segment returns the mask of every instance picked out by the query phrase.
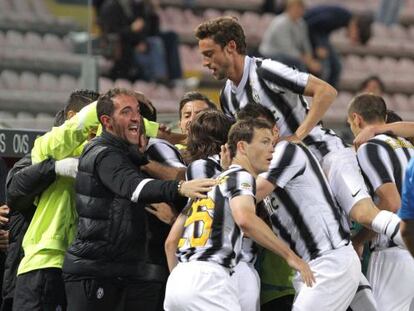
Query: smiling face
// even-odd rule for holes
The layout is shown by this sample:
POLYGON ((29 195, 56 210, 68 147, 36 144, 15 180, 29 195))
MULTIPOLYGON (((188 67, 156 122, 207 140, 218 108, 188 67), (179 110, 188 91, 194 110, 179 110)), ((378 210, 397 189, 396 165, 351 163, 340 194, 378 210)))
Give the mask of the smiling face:
POLYGON ((220 80, 228 78, 229 72, 232 65, 231 57, 228 50, 230 48, 228 44, 223 48, 212 39, 210 38, 207 38, 199 40, 199 49, 202 56, 202 65, 210 69, 215 79, 220 80))
POLYGON ((118 137, 131 144, 138 145, 140 141, 140 129, 141 117, 139 109, 139 105, 135 97, 128 95, 121 94, 113 98, 114 106, 114 110, 112 116, 103 115, 105 125, 105 129, 110 133, 118 137))
POLYGON ((246 144, 245 152, 248 159, 253 169, 255 174, 257 175, 268 170, 270 163, 272 159, 272 155, 274 150, 274 146, 273 144, 274 138, 272 130, 263 128, 265 129, 254 129, 254 134, 251 142, 246 144))

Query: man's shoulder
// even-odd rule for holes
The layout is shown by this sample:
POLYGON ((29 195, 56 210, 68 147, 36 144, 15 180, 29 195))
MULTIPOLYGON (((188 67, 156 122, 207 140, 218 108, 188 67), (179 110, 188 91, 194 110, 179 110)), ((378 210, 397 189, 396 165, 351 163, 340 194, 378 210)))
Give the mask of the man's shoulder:
POLYGON ((390 150, 390 148, 394 150, 394 149, 401 148, 413 148, 413 146, 407 139, 389 134, 385 133, 383 133, 375 136, 363 144, 362 144, 358 150, 362 150, 366 149, 369 145, 373 146, 373 145, 384 148, 390 150))
POLYGON ((111 148, 110 144, 106 143, 100 136, 97 136, 87 143, 84 148, 80 158, 91 157, 97 157, 99 154, 100 156, 103 154, 109 152, 114 149, 111 148))

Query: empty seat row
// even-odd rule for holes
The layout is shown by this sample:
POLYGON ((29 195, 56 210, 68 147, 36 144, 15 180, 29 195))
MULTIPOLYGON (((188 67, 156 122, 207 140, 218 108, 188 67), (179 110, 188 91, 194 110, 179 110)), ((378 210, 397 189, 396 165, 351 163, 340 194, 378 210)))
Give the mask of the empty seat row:
POLYGON ((54 34, 46 34, 42 36, 38 33, 32 32, 23 33, 18 31, 10 30, 6 32, 0 32, 0 47, 20 48, 24 48, 36 50, 42 50, 68 52, 72 52, 72 46, 68 38, 61 38, 54 34))
MULTIPOLYGON (((47 72, 57 74, 66 74, 78 76, 80 75, 82 64, 84 60, 84 55, 58 51, 34 50, 23 48, 0 47, 0 69, 6 69, 22 71, 26 70, 34 72, 47 72)), ((98 60, 98 65, 101 73, 107 73, 111 67, 112 63, 99 55, 98 60)))
POLYGON ((79 88, 79 83, 78 79, 72 76, 63 74, 59 76, 57 76, 47 73, 42 73, 39 75, 33 73, 25 71, 20 74, 14 71, 8 70, 3 70, 0 74, 0 88, 7 90, 25 90, 59 92, 70 92, 75 89, 79 88))

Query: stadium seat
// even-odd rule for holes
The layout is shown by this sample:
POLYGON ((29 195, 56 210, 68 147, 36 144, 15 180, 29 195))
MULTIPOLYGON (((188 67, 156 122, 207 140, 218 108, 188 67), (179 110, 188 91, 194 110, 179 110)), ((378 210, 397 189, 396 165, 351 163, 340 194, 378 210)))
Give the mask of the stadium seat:
POLYGON ((62 92, 66 92, 69 93, 79 88, 79 84, 77 79, 74 77, 66 74, 62 74, 58 79, 58 90, 62 92))
POLYGON ((55 91, 59 90, 59 84, 57 79, 56 76, 53 75, 49 73, 41 73, 39 77, 39 84, 38 86, 40 91, 55 91))
POLYGON ((20 76, 20 82, 18 86, 17 87, 22 90, 30 90, 34 91, 38 90, 38 81, 37 77, 34 73, 30 72, 23 72, 20 76))
POLYGON ((19 76, 16 72, 9 70, 3 70, 1 73, 1 78, 3 86, 4 84, 5 89, 14 89, 18 87, 19 83, 19 76))

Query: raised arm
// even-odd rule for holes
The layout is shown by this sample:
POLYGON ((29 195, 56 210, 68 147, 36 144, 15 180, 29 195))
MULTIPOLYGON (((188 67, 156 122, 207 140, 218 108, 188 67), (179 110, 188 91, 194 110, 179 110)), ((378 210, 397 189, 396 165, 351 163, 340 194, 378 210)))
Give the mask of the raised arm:
POLYGON ((306 86, 304 91, 304 95, 312 97, 312 103, 309 111, 305 119, 295 132, 296 136, 300 140, 304 139, 316 125, 323 117, 328 109, 335 99, 337 95, 337 91, 331 85, 316 77, 312 75, 310 75, 306 86))

